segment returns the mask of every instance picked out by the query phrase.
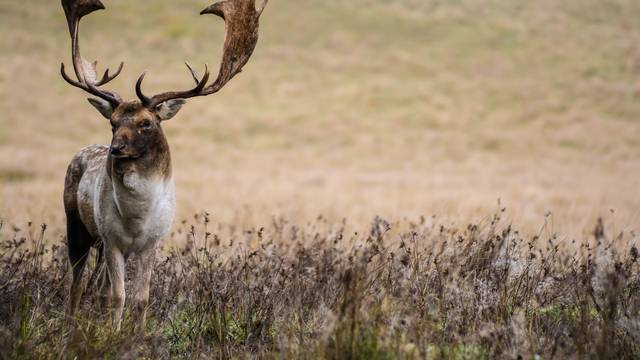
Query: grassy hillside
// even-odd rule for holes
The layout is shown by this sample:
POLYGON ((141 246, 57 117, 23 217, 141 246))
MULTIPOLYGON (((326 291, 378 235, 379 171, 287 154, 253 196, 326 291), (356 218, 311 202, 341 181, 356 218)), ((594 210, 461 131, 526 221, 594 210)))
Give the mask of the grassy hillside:
MULTIPOLYGON (((359 0, 349 1, 273 0, 263 17, 260 44, 245 71, 216 96, 191 101, 178 117, 165 125, 172 147, 180 218, 205 208, 221 219, 251 224, 281 213, 302 221, 321 213, 331 218, 369 221, 376 213, 393 218, 437 214, 457 219, 478 218, 500 201, 525 228, 536 228, 548 210, 569 234, 581 231, 597 217, 616 209, 616 223, 627 227, 640 221, 640 163, 637 155, 640 150, 640 4, 634 0, 506 1, 475 1, 359 0)), ((15 223, 47 221, 56 230, 62 225, 61 190, 66 164, 76 151, 87 144, 109 142, 109 127, 85 101, 85 94, 65 84, 58 74, 59 61, 70 62, 69 43, 59 2, 23 2, 0 0, 0 199, 0 217, 15 223)), ((152 2, 116 0, 106 2, 108 9, 84 19, 81 40, 84 55, 112 67, 125 60, 125 70, 112 86, 125 97, 134 97, 133 82, 146 69, 148 93, 191 85, 183 61, 215 67, 219 61, 223 27, 218 18, 196 15, 208 2, 156 0, 152 2)))

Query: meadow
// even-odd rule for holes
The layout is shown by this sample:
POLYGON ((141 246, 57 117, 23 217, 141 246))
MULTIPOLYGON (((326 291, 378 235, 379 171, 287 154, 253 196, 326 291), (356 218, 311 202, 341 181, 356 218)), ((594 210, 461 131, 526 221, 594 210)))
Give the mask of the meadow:
MULTIPOLYGON (((67 271, 62 194, 66 166, 76 151, 89 144, 110 142, 110 125, 86 102, 84 93, 67 85, 59 76, 59 63, 70 62, 69 39, 59 2, 0 0, 0 258, 0 358, 45 357, 124 357, 445 358, 561 358, 574 355, 596 358, 640 357, 638 239, 640 207, 640 2, 629 0, 487 0, 271 0, 261 20, 259 46, 244 71, 217 95, 192 101, 164 127, 171 147, 179 217, 156 262, 148 334, 140 337, 114 333, 93 318, 95 301, 90 290, 72 332, 63 316, 67 271)), ((108 9, 91 16, 82 26, 83 55, 100 60, 100 68, 125 62, 123 73, 111 85, 126 98, 134 98, 134 81, 144 70, 149 93, 191 85, 182 61, 215 69, 222 50, 223 22, 196 14, 209 3, 204 0, 104 1, 108 9)))

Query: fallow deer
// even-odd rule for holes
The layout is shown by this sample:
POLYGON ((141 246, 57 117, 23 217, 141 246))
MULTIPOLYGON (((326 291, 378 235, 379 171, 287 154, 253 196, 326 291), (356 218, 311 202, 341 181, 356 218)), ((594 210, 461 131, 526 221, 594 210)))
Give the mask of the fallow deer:
POLYGON ((258 39, 259 18, 269 0, 263 0, 262 6, 256 7, 255 0, 229 0, 217 2, 203 10, 200 14, 214 14, 225 20, 225 36, 222 60, 217 80, 208 85, 209 73, 207 66, 201 79, 187 63, 188 68, 196 84, 191 90, 166 92, 150 97, 145 96, 142 91, 143 73, 139 78, 135 87, 138 100, 124 101, 114 92, 100 89, 121 73, 123 62, 111 76, 108 69, 100 79, 96 75, 96 63, 90 63, 81 57, 79 47, 79 24, 82 17, 105 7, 100 0, 61 0, 71 37, 73 68, 77 79, 72 79, 61 64, 61 75, 68 83, 93 95, 88 101, 111 123, 113 137, 110 145, 92 145, 81 150, 70 163, 65 179, 64 204, 67 221, 68 256, 72 267, 72 284, 70 290, 68 313, 72 315, 77 311, 84 289, 81 280, 88 255, 92 247, 98 247, 98 262, 105 261, 106 271, 102 277, 100 292, 116 329, 120 329, 125 301, 125 260, 135 254, 136 272, 134 278, 133 296, 139 325, 144 326, 149 296, 150 278, 157 246, 167 234, 172 224, 175 210, 175 199, 169 146, 160 123, 173 117, 188 98, 210 95, 217 92, 242 69, 252 54, 258 39))

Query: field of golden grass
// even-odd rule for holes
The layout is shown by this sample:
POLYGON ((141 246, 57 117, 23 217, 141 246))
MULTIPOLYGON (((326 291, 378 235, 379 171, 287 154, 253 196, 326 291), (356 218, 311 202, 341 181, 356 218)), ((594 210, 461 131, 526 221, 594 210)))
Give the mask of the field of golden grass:
MULTIPOLYGON (((389 219, 437 216, 456 223, 476 222, 499 207, 506 207, 509 218, 526 230, 535 231, 551 212, 554 229, 568 236, 581 235, 600 215, 617 230, 634 230, 640 217, 640 3, 634 0, 505 1, 365 0, 272 0, 262 19, 261 39, 250 63, 219 95, 191 100, 177 117, 164 125, 173 151, 179 221, 206 209, 215 221, 254 227, 277 215, 302 223, 322 214, 328 218, 367 226, 376 214, 389 219)), ((59 2, 0 0, 0 193, 0 220, 21 227, 28 221, 48 224, 56 239, 63 236, 62 184, 67 164, 77 150, 89 144, 110 142, 109 126, 85 100, 85 94, 67 85, 58 74, 59 62, 70 60, 69 41, 59 2)), ((112 85, 125 97, 134 97, 134 80, 147 69, 146 90, 152 93, 191 84, 182 62, 216 67, 220 57, 223 32, 221 20, 196 14, 208 1, 142 1, 106 0, 107 10, 85 19, 81 34, 83 55, 111 68, 124 60, 125 71, 112 85)))

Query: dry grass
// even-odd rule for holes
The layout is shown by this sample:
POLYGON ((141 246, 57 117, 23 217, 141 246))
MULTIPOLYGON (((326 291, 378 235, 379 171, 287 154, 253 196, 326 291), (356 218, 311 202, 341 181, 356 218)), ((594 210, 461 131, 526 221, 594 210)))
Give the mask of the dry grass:
POLYGON ((367 232, 348 233, 344 224, 333 224, 321 218, 301 227, 277 218, 267 227, 246 231, 234 225, 213 224, 206 215, 180 227, 176 236, 184 238, 184 246, 167 248, 158 259, 153 277, 149 320, 146 335, 131 335, 132 325, 127 318, 122 333, 115 333, 96 317, 96 296, 87 296, 80 315, 72 320, 64 319, 65 280, 68 270, 64 247, 46 247, 46 231, 29 228, 20 233, 5 229, 1 233, 3 250, 0 286, 3 294, 0 306, 0 358, 225 358, 428 359, 561 358, 636 359, 640 356, 640 268, 636 234, 608 232, 600 223, 593 236, 571 244, 561 242, 544 227, 536 237, 524 236, 501 219, 501 212, 483 222, 453 229, 431 218, 403 224, 409 230, 393 236, 388 230, 401 225, 376 218, 367 232))
MULTIPOLYGON (((336 220, 346 217, 355 222, 365 222, 377 214, 392 218, 439 214, 463 222, 486 214, 499 197, 526 231, 534 231, 549 210, 564 234, 578 235, 611 209, 616 209, 619 226, 632 227, 640 220, 639 174, 640 56, 640 10, 636 0, 591 0, 516 2, 467 0, 452 2, 399 0, 390 3, 377 0, 337 1, 278 1, 270 5, 263 19, 261 43, 245 72, 217 96, 191 101, 179 117, 165 125, 173 151, 180 220, 205 209, 225 221, 250 225, 267 221, 274 213, 301 222, 320 214, 336 220)), ((85 95, 65 84, 58 75, 58 62, 69 59, 68 42, 59 3, 0 1, 0 145, 0 217, 17 224, 46 221, 56 234, 62 232, 61 190, 66 164, 76 151, 89 143, 108 143, 109 127, 83 99, 85 95)), ((149 11, 147 2, 112 0, 107 11, 93 16, 83 25, 83 53, 113 67, 120 59, 127 63, 123 76, 113 85, 126 97, 133 97, 133 81, 146 68, 149 92, 190 85, 182 61, 215 64, 220 54, 222 25, 212 18, 194 15, 207 1, 154 0, 154 11, 149 11)))

